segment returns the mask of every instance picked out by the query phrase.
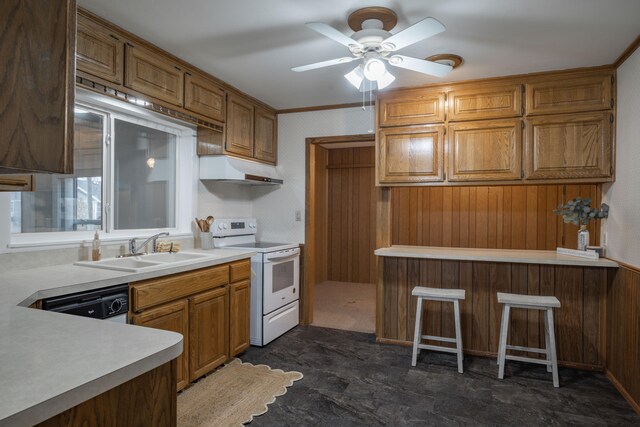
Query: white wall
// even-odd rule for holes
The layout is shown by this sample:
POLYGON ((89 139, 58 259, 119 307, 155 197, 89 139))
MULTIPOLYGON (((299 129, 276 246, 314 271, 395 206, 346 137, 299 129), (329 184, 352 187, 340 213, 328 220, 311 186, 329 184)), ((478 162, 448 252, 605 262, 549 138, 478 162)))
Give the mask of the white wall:
POLYGON ((606 240, 607 257, 635 266, 640 268, 640 120, 640 49, 633 54, 617 71, 617 82, 616 159, 616 181, 611 184, 605 185, 603 189, 603 201, 611 206, 609 218, 604 221, 603 236, 606 240))
POLYGON ((259 240, 303 243, 305 222, 305 139, 309 137, 365 134, 375 126, 370 110, 363 111, 360 107, 353 108, 285 114, 278 116, 278 171, 285 183, 277 189, 263 187, 253 189, 255 200, 253 206, 253 212, 261 229, 258 236, 259 240), (295 221, 295 210, 301 211, 302 221, 295 221))

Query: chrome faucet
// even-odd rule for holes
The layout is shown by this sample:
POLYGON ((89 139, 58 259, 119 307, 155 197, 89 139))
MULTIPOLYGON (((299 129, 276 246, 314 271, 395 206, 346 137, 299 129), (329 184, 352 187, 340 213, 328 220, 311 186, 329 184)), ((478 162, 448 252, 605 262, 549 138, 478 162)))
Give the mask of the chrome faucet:
POLYGON ((143 254, 140 251, 150 242, 152 242, 152 246, 151 253, 155 252, 156 244, 157 239, 164 236, 169 236, 169 232, 162 232, 154 235, 150 237, 138 246, 136 246, 136 238, 129 239, 129 247, 130 255, 139 255, 143 254))

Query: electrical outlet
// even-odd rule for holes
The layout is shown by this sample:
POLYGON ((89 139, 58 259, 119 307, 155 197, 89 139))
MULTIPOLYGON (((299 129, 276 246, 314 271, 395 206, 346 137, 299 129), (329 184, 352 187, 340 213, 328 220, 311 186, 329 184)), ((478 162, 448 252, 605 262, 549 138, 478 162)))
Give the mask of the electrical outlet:
POLYGON ((301 212, 300 210, 296 210, 295 213, 295 221, 301 221, 302 217, 301 216, 301 212))

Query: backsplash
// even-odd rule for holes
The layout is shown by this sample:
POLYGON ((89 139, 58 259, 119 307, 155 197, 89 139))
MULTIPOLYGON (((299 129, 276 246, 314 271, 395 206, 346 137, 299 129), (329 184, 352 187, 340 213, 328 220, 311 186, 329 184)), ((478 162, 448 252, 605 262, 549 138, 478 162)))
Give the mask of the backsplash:
MULTIPOLYGON (((0 271, 21 270, 65 264, 71 264, 77 261, 85 261, 90 259, 91 243, 86 243, 82 247, 47 249, 24 252, 16 252, 0 254, 0 271)), ((101 246, 102 258, 112 258, 125 253, 128 251, 126 244, 121 243, 113 244, 108 244, 103 242, 101 246)), ((179 242, 182 250, 194 249, 194 239, 191 237, 181 237, 183 238, 160 239, 163 240, 171 240, 175 242, 179 242)))

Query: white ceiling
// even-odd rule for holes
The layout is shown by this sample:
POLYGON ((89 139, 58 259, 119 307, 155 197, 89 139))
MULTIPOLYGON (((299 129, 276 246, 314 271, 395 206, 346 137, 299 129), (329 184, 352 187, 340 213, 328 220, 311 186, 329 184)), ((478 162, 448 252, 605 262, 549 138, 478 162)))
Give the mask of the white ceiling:
POLYGON ((305 27, 304 23, 310 21, 326 22, 348 35, 353 34, 346 22, 348 15, 356 9, 369 6, 385 6, 398 14, 398 25, 390 32, 394 33, 428 16, 435 17, 448 28, 445 32, 404 49, 400 53, 421 58, 440 53, 454 53, 462 56, 466 62, 443 80, 394 68, 397 79, 389 88, 543 71, 611 64, 640 33, 640 0, 288 0, 78 0, 80 5, 191 63, 277 109, 282 109, 359 102, 363 97, 342 76, 354 67, 354 63, 300 73, 290 71, 291 67, 349 55, 347 48, 305 27))

